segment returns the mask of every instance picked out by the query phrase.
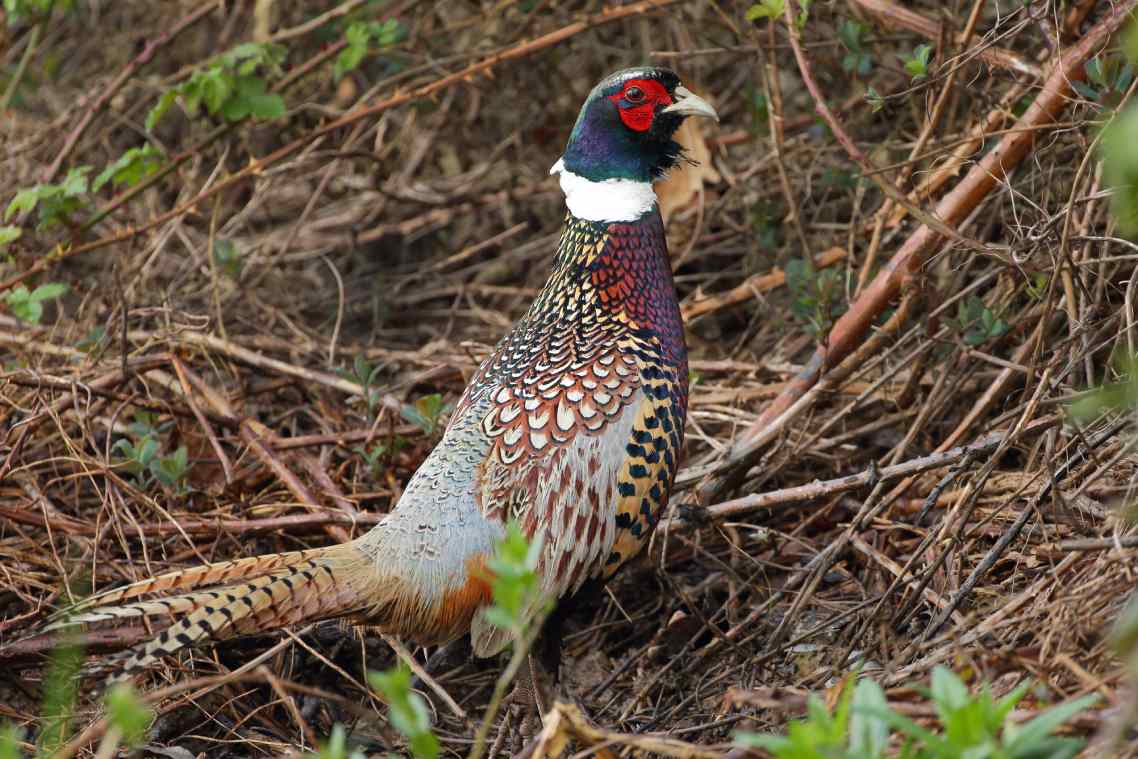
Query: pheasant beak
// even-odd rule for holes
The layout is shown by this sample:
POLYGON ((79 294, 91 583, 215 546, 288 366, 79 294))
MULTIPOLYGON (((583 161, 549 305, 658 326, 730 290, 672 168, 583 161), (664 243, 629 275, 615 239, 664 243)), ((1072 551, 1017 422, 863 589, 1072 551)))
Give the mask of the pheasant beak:
POLYGON ((676 87, 674 94, 675 102, 663 109, 663 113, 672 113, 684 116, 698 116, 710 118, 718 122, 719 118, 715 110, 708 102, 696 95, 681 85, 676 87))

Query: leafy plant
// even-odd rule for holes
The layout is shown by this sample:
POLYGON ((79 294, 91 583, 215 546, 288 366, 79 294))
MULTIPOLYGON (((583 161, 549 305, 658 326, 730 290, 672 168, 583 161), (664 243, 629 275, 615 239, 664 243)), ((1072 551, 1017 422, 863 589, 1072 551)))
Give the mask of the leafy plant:
POLYGON ((384 672, 369 672, 368 683, 383 695, 389 706, 389 718, 392 726, 407 738, 412 754, 418 759, 433 759, 438 756, 440 749, 439 741, 432 731, 430 714, 424 699, 411 689, 411 671, 401 661, 398 666, 384 672))
POLYGON ((403 406, 400 413, 405 420, 420 427, 428 436, 432 436, 438 431, 442 415, 450 410, 451 404, 444 404, 440 394, 431 394, 418 399, 412 404, 403 406))
POLYGON ((44 678, 43 691, 44 695, 41 707, 41 729, 37 740, 38 756, 52 756, 66 743, 70 734, 80 670, 83 659, 82 647, 71 641, 65 633, 64 642, 52 651, 44 678))
POLYGON ((977 296, 971 296, 959 305, 956 320, 951 320, 957 331, 961 333, 965 344, 971 346, 977 346, 989 340, 1003 335, 1009 330, 1009 325, 1004 321, 977 296))
POLYGON ((357 68, 370 49, 373 41, 378 48, 390 47, 406 38, 406 29, 398 20, 388 19, 382 22, 372 22, 356 21, 351 23, 345 31, 345 38, 347 45, 339 54, 334 64, 333 71, 334 79, 339 80, 348 72, 357 68))
POLYGON ((5 297, 9 308, 14 316, 23 321, 34 324, 39 324, 43 314, 43 302, 61 297, 68 291, 68 285, 61 283, 47 283, 29 291, 25 286, 21 285, 9 291, 5 297))
POLYGON ((366 759, 365 753, 357 749, 349 749, 347 743, 347 734, 343 725, 338 723, 333 726, 328 741, 323 744, 317 752, 304 755, 313 759, 366 759))
POLYGON ((144 741, 147 729, 155 717, 153 710, 144 703, 132 686, 126 683, 116 683, 107 692, 104 699, 108 720, 111 726, 105 738, 104 743, 109 739, 115 743, 121 742, 131 749, 138 748, 144 741))
POLYGON ((372 365, 361 355, 356 355, 351 369, 342 369, 338 372, 343 377, 361 386, 361 396, 366 402, 369 418, 374 418, 375 410, 379 403, 380 397, 379 391, 372 388, 380 372, 381 367, 372 365))
POLYGON ((3 0, 3 6, 10 26, 26 18, 46 17, 56 8, 69 11, 74 5, 74 0, 3 0))
POLYGON ((19 227, 13 226, 0 226, 0 254, 4 254, 7 258, 7 246, 21 237, 22 231, 19 227))
POLYGON ((1138 235, 1138 152, 1132 148, 1138 141, 1138 108, 1132 105, 1121 111, 1104 129, 1100 143, 1104 180, 1112 188, 1111 205, 1113 214, 1123 233, 1129 236, 1138 235))
POLYGON ((158 171, 162 164, 162 155, 153 145, 149 144, 129 149, 113 163, 106 167, 95 179, 91 186, 91 191, 96 192, 109 182, 115 187, 124 186, 132 187, 138 184, 141 180, 158 171))
POLYGON ((156 439, 150 436, 145 436, 136 442, 126 439, 119 439, 112 448, 112 453, 117 454, 124 469, 131 474, 144 486, 149 472, 151 463, 155 460, 159 451, 159 445, 156 439))
POLYGON ((750 89, 748 101, 752 118, 751 125, 752 133, 758 135, 765 133, 768 127, 770 114, 769 113, 769 106, 766 96, 756 90, 750 89))
POLYGON ((865 97, 867 103, 870 105, 872 112, 876 113, 880 111, 884 108, 885 102, 884 97, 872 86, 868 86, 865 97))
POLYGON ((1138 356, 1116 357, 1114 369, 1118 379, 1113 382, 1106 382, 1081 397, 1069 406, 1069 412, 1075 419, 1086 422, 1092 421, 1105 411, 1132 411, 1138 408, 1138 356))
POLYGON ((390 461, 395 454, 406 446, 407 442, 404 438, 397 436, 389 443, 385 442, 377 443, 368 451, 361 447, 355 447, 354 452, 361 456, 367 464, 373 477, 378 479, 381 474, 381 465, 390 461))
POLYGON ((540 540, 528 541, 517 524, 512 521, 507 527, 505 537, 498 545, 496 555, 489 560, 487 565, 492 577, 491 585, 493 602, 483 613, 488 622, 512 633, 516 639, 520 639, 526 634, 531 612, 540 599, 540 580, 536 571, 542 545, 540 540))
MULTIPOLYGON (((776 250, 782 241, 781 222, 783 215, 782 209, 769 202, 760 201, 751 210, 751 223, 759 248, 765 250, 776 250)), ((764 266, 769 264, 763 262, 764 266)))
POLYGON ((267 82, 256 73, 261 70, 278 71, 287 49, 275 44, 244 43, 221 55, 208 67, 195 71, 187 81, 163 94, 146 117, 145 129, 152 130, 175 102, 179 101, 187 114, 193 118, 203 105, 209 114, 222 116, 229 121, 239 121, 250 116, 263 119, 272 119, 285 115, 285 105, 281 96, 267 92, 267 82))
POLYGON ((843 285, 843 275, 836 269, 816 269, 811 260, 807 258, 791 260, 786 267, 786 280, 789 291, 794 299, 791 305, 791 311, 796 317, 805 322, 811 333, 815 335, 822 335, 844 310, 842 299, 843 285))
MULTIPOLYGON (((35 756, 40 757, 54 756, 69 738, 83 655, 82 648, 66 642, 52 652, 44 687, 44 700, 41 706, 41 728, 35 756)), ((154 715, 153 710, 142 702, 132 685, 119 682, 109 689, 103 698, 108 728, 102 739, 98 752, 98 756, 115 756, 119 747, 123 745, 132 750, 141 746, 154 715)), ((21 731, 14 725, 0 723, 0 759, 21 759, 21 731)))
POLYGON ((1026 682, 1001 699, 995 699, 986 683, 975 696, 958 676, 941 666, 932 673, 931 687, 925 694, 933 703, 940 725, 938 730, 927 729, 889 707, 883 689, 868 678, 846 685, 832 714, 815 695, 810 696, 806 719, 790 723, 786 735, 736 734, 737 744, 764 749, 778 759, 880 759, 890 755, 907 759, 1064 759, 1075 756, 1082 748, 1082 739, 1051 735, 1058 727, 1093 704, 1098 698, 1095 694, 1057 706, 1020 725, 1010 721, 1011 712, 1027 693, 1032 683, 1026 682), (899 751, 889 749, 894 733, 901 739, 899 751))
POLYGON ((157 415, 148 412, 140 411, 135 413, 134 420, 128 427, 128 432, 135 439, 123 438, 116 441, 110 450, 118 459, 116 463, 135 478, 139 486, 144 489, 156 482, 179 493, 187 491, 185 483, 190 467, 186 448, 181 446, 168 456, 162 454, 159 438, 165 428, 159 424, 157 415))
POLYGON ((91 170, 90 166, 73 167, 59 184, 41 184, 18 191, 5 210, 4 220, 7 221, 16 214, 37 211, 39 229, 45 229, 55 224, 66 222, 70 215, 84 207, 85 201, 81 198, 87 193, 88 187, 87 175, 91 170))
POLYGON ((172 455, 159 457, 153 460, 150 465, 150 471, 156 480, 167 487, 180 492, 189 469, 187 449, 181 445, 172 455))
POLYGON ((1082 97, 1110 108, 1117 107, 1134 78, 1134 66, 1117 56, 1105 56, 1100 54, 1091 59, 1085 66, 1088 81, 1072 81, 1072 86, 1082 97))
POLYGON ((838 37, 847 51, 842 61, 842 69, 859 76, 865 76, 869 74, 872 68, 872 58, 864 47, 864 35, 867 27, 852 20, 847 20, 838 28, 838 37))
POLYGON ((931 57, 932 47, 928 44, 920 44, 914 49, 909 57, 900 56, 906 71, 914 81, 928 76, 928 65, 931 57))
POLYGON ((239 279, 244 263, 241 251, 233 241, 224 239, 215 239, 212 246, 212 255, 214 263, 225 276, 235 280, 239 279))

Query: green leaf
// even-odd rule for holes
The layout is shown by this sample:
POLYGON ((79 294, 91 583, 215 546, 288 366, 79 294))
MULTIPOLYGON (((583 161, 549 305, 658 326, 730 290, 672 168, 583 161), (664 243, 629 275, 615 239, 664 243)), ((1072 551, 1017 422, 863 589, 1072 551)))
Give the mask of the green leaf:
POLYGON ((5 722, 0 727, 0 759, 21 759, 20 743, 22 739, 22 732, 16 725, 5 722))
POLYGON ((345 39, 348 45, 339 54, 335 63, 333 73, 335 79, 339 80, 346 73, 356 68, 368 51, 368 44, 371 33, 368 23, 362 22, 353 22, 345 32, 345 39))
POLYGON ((881 756, 888 743, 890 731, 888 723, 879 717, 879 713, 889 708, 884 692, 879 684, 869 679, 862 679, 857 684, 853 692, 849 730, 850 736, 850 747, 857 755, 869 758, 881 756))
POLYGON ((224 117, 231 121, 238 121, 251 115, 263 119, 272 119, 285 115, 285 103, 279 95, 266 93, 266 84, 261 78, 254 76, 242 76, 236 81, 236 85, 231 97, 225 103, 221 110, 224 117))
POLYGON ((910 58, 904 60, 904 66, 906 71, 914 80, 926 76, 928 72, 928 64, 931 56, 932 46, 924 43, 915 48, 910 58))
POLYGON ((38 287, 29 295, 29 299, 33 301, 43 301, 53 299, 63 295, 69 290, 68 285, 61 283, 48 283, 38 287))
POLYGON ((11 290, 6 296, 6 301, 13 315, 20 320, 37 325, 43 316, 43 301, 54 299, 64 294, 68 289, 67 285, 60 283, 48 283, 29 292, 25 286, 21 285, 11 290))
POLYGON ((1100 145, 1105 183, 1113 189, 1111 201, 1113 214, 1124 234, 1132 237, 1138 235, 1138 151, 1134 150, 1134 145, 1138 144, 1138 108, 1130 107, 1114 118, 1103 131, 1100 145))
POLYGON ((880 94, 873 86, 868 86, 865 98, 868 104, 870 105, 872 112, 876 113, 880 111, 884 108, 884 99, 880 94))
POLYGON ((33 187, 19 190, 7 207, 4 216, 5 221, 9 220, 11 217, 20 213, 27 213, 33 211, 44 193, 44 185, 38 185, 33 187))
POLYGON ((1058 705, 1041 714, 1015 730, 1016 736, 1005 745, 1011 755, 1027 757, 1029 752, 1037 751, 1047 737, 1065 722, 1096 703, 1099 699, 1098 694, 1092 694, 1058 705))
POLYGON ((937 666, 933 671, 931 681, 931 696, 942 720, 945 720, 950 712, 961 708, 969 702, 970 698, 969 690, 958 676, 943 666, 937 666))
POLYGON ((70 169, 60 186, 63 196, 70 198, 77 197, 87 192, 88 184, 88 180, 86 176, 91 170, 91 166, 81 166, 70 169))
POLYGON ((233 279, 239 279, 244 263, 241 252, 233 241, 225 239, 215 239, 212 250, 214 262, 225 275, 233 279))
POLYGON ((761 0, 761 2, 754 4, 746 11, 745 18, 749 21, 755 21, 764 18, 777 19, 783 16, 785 9, 785 0, 761 0))
POLYGON ((56 647, 51 653, 43 684, 43 701, 41 709, 41 728, 38 738, 39 756, 52 756, 67 742, 70 732, 83 657, 82 648, 69 640, 65 631, 64 643, 56 647))
POLYGON ((147 132, 151 132, 165 114, 174 103, 179 93, 177 89, 171 89, 163 94, 149 112, 145 120, 144 128, 147 132))
POLYGON ((0 226, 0 251, 2 251, 7 245, 21 237, 22 231, 19 227, 11 226, 0 226))
POLYGON ((145 704, 130 684, 120 682, 112 686, 105 697, 108 719, 111 725, 120 731, 128 747, 136 748, 144 741, 147 729, 154 717, 154 711, 145 704))
POLYGON ((368 682, 383 695, 389 706, 389 718, 393 727, 408 738, 412 754, 419 759, 433 759, 438 756, 440 749, 438 740, 431 729, 430 713, 422 697, 411 690, 411 672, 404 663, 400 662, 396 667, 384 672, 368 672, 368 682))
POLYGON ((161 155, 155 147, 149 143, 141 147, 131 148, 122 155, 113 163, 105 168, 95 179, 91 188, 93 192, 97 191, 108 182, 112 182, 114 186, 135 186, 144 178, 157 171, 161 166, 161 155))

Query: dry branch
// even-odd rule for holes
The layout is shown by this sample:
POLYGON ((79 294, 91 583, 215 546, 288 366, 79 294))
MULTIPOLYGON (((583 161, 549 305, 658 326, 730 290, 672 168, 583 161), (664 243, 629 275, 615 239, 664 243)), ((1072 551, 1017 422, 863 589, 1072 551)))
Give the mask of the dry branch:
MULTIPOLYGON (((922 225, 906 241, 886 266, 835 324, 826 340, 820 344, 806 366, 786 390, 767 407, 759 418, 737 437, 716 469, 721 471, 750 463, 759 448, 790 420, 789 410, 824 373, 852 352, 864 337, 877 317, 900 292, 904 284, 918 276, 925 261, 945 239, 928 225, 922 225)), ((1066 50, 1050 73, 1041 91, 1018 122, 1017 129, 1010 132, 974 166, 960 183, 937 204, 935 216, 948 226, 959 225, 1031 150, 1041 128, 1054 122, 1069 102, 1073 82, 1085 80, 1084 64, 1105 45, 1138 5, 1138 0, 1130 0, 1115 5, 1076 45, 1066 50)), ((699 498, 704 504, 719 491, 725 480, 710 476, 699 487, 699 498)))

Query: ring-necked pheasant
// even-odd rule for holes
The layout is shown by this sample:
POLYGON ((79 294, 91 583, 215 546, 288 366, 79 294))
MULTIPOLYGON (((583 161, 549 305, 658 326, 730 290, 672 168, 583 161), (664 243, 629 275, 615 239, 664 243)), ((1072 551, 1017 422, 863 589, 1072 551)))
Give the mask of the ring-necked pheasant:
POLYGON ((544 540, 539 569, 545 592, 559 598, 571 596, 588 581, 604 581, 642 548, 667 503, 683 438, 688 389, 686 349, 662 223, 651 183, 681 160, 682 149, 671 137, 686 116, 718 117, 712 107, 683 87, 674 72, 659 68, 634 68, 611 75, 594 88, 583 106, 562 157, 550 171, 559 175, 569 211, 550 278, 529 309, 479 368, 458 403, 441 440, 410 480, 393 511, 368 533, 348 543, 325 548, 247 558, 170 573, 94 596, 70 611, 69 622, 89 624, 143 617, 168 625, 157 637, 123 656, 122 671, 128 674, 189 645, 326 618, 349 618, 422 644, 443 643, 470 632, 475 653, 486 657, 503 648, 507 638, 477 612, 491 600, 484 565, 509 520, 516 519, 527 536, 544 540), (157 600, 134 600, 165 592, 157 600))

